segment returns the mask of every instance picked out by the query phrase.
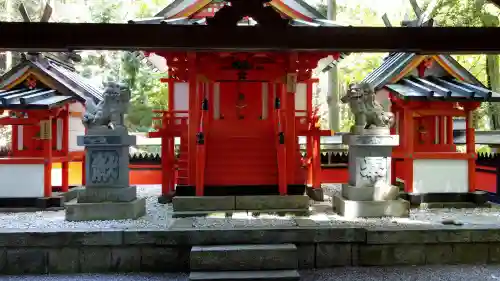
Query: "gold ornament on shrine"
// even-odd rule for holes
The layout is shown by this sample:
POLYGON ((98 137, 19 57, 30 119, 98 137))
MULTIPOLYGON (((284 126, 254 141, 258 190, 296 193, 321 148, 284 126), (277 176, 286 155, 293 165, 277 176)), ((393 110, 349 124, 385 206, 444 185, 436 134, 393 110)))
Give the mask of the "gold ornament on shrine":
POLYGON ((52 128, 50 120, 44 120, 40 121, 40 139, 42 139, 47 140, 52 138, 52 128))

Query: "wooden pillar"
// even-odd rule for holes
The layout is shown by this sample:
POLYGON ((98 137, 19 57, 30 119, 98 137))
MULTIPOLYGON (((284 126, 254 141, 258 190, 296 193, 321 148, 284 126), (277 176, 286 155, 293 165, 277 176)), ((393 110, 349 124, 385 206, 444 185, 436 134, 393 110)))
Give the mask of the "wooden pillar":
MULTIPOLYGON (((436 124, 437 127, 438 125, 439 135, 439 140, 438 144, 445 145, 447 144, 448 139, 447 139, 446 124, 446 119, 449 117, 445 116, 438 116, 439 124, 436 124)), ((451 119, 451 116, 450 117, 451 119)))
POLYGON ((62 150, 64 157, 62 164, 62 192, 67 192, 69 189, 69 133, 69 120, 70 116, 69 111, 69 104, 67 104, 64 111, 63 115, 62 126, 62 150))
POLYGON ((295 113, 295 102, 296 80, 296 74, 294 73, 288 77, 286 88, 284 89, 284 93, 286 96, 285 103, 286 101, 285 110, 286 140, 285 147, 286 145, 287 171, 287 185, 295 184, 295 178, 297 162, 297 143, 295 113))
POLYGON ((12 125, 12 131, 11 146, 12 154, 15 155, 18 150, 18 126, 16 125, 12 125))
POLYGON ((404 113, 404 146, 404 163, 405 169, 404 173, 405 177, 404 180, 405 188, 405 192, 409 193, 413 192, 413 171, 414 161, 413 157, 414 149, 414 140, 415 136, 414 131, 415 131, 414 124, 413 112, 409 109, 404 108, 404 113))
POLYGON ((466 152, 468 155, 468 178, 469 192, 475 192, 476 172, 476 162, 475 141, 475 134, 473 124, 473 110, 466 109, 466 152))
POLYGON ((168 111, 166 112, 162 112, 161 129, 161 171, 161 195, 166 197, 169 193, 169 184, 170 164, 169 144, 170 144, 168 135, 170 126, 169 121, 170 123, 170 114, 172 114, 168 111))
MULTIPOLYGON (((82 172, 81 177, 82 175, 81 183, 82 181, 82 186, 85 186, 86 184, 86 152, 84 149, 82 157, 82 172)), ((87 135, 87 130, 85 127, 84 134, 85 135, 87 135)))
POLYGON ((196 136, 198 128, 199 111, 200 107, 198 103, 197 92, 198 84, 197 80, 196 65, 196 53, 189 53, 188 55, 189 75, 188 73, 189 93, 188 134, 187 138, 188 146, 188 185, 193 186, 195 185, 196 171, 196 136))
POLYGON ((201 116, 197 119, 198 123, 197 140, 196 146, 197 150, 196 157, 196 196, 204 196, 204 177, 205 173, 206 141, 206 129, 208 117, 208 108, 203 108, 203 102, 207 95, 208 90, 207 83, 200 82, 198 89, 199 89, 198 94, 197 105, 199 109, 199 116, 201 116))
POLYGON ((286 139, 285 131, 285 126, 286 120, 284 120, 284 116, 281 109, 284 104, 286 104, 286 99, 284 100, 286 93, 282 83, 277 84, 277 91, 276 95, 280 100, 280 107, 275 109, 275 123, 277 135, 278 140, 277 141, 278 181, 279 191, 280 195, 287 195, 287 172, 286 149, 286 144, 289 140, 286 139))
POLYGON ((446 130, 447 138, 446 136, 447 144, 452 145, 454 145, 453 128, 453 120, 452 116, 448 116, 446 119, 446 130))
MULTIPOLYGON (((313 141, 314 141, 312 136, 308 135, 306 138, 306 155, 309 160, 309 162, 307 168, 307 185, 312 187, 313 189, 314 187, 314 179, 313 156, 313 141)), ((306 85, 306 104, 307 116, 312 117, 313 112, 312 101, 312 94, 313 90, 312 86, 312 82, 313 81, 309 80, 306 85)))
POLYGON ((52 117, 48 117, 48 119, 40 121, 40 137, 43 141, 44 149, 44 197, 51 197, 52 193, 52 185, 51 181, 52 171, 52 117))

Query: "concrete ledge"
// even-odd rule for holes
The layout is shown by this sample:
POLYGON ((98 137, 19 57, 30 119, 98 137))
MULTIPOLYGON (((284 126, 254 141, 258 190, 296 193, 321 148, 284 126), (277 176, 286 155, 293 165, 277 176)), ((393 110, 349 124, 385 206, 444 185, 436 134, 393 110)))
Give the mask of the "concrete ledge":
POLYGON ((267 196, 235 196, 235 210, 267 210, 282 209, 307 210, 309 207, 309 197, 302 195, 296 195, 278 196, 280 195, 271 196, 265 195, 267 196))
POLYGON ((235 202, 235 196, 205 196, 201 197, 193 196, 177 196, 172 198, 173 208, 174 212, 187 212, 206 211, 229 210, 234 210, 235 202))
POLYGON ((261 214, 263 213, 276 215, 281 216, 291 215, 302 216, 306 216, 310 214, 309 210, 305 209, 283 209, 261 210, 237 210, 231 209, 233 210, 224 210, 202 211, 189 211, 183 212, 177 211, 172 213, 172 218, 180 218, 195 217, 206 216, 217 213, 225 214, 227 216, 231 216, 235 213, 246 212, 257 214, 261 214))
POLYGON ((355 201, 347 200, 340 196, 333 196, 333 208, 335 212, 347 218, 370 217, 382 217, 386 216, 393 217, 409 217, 410 204, 409 202, 401 199, 386 201, 355 201))
POLYGON ((66 204, 66 220, 71 221, 109 220, 136 219, 145 215, 146 210, 145 205, 145 199, 141 198, 128 202, 113 202, 91 203, 70 203, 66 204))

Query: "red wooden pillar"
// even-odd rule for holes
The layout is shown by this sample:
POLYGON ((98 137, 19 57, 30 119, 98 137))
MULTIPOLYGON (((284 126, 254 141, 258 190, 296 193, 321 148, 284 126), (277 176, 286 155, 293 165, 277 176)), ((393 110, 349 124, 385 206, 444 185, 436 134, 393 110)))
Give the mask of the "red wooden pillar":
POLYGON ((43 140, 44 150, 44 197, 51 197, 52 193, 52 185, 51 181, 52 171, 52 117, 48 117, 48 119, 40 121, 40 135, 43 140))
POLYGON ((198 136, 196 146, 197 150, 196 157, 196 196, 204 196, 204 180, 205 168, 206 146, 206 129, 208 117, 208 109, 206 110, 202 107, 204 99, 207 98, 207 83, 199 82, 197 104, 199 108, 199 116, 198 120, 199 128, 197 132, 198 136))
POLYGON ((312 185, 314 189, 319 188, 321 188, 321 180, 320 176, 321 168, 320 145, 320 134, 316 134, 311 137, 312 141, 312 171, 313 169, 312 185))
POLYGON ((167 185, 168 189, 167 192, 173 193, 175 189, 176 180, 175 157, 175 135, 173 134, 173 130, 175 125, 175 121, 176 113, 172 112, 175 110, 174 105, 174 99, 175 91, 174 80, 169 77, 168 86, 169 91, 168 104, 168 118, 167 122, 170 136, 168 140, 166 152, 169 158, 168 170, 163 177, 168 177, 168 179, 164 179, 164 181, 167 185))
POLYGON ((62 149, 64 157, 62 164, 62 192, 67 192, 69 189, 69 117, 70 119, 69 110, 69 104, 66 104, 64 112, 62 116, 63 117, 62 124, 62 149))
POLYGON ((438 125, 439 135, 439 142, 436 144, 445 145, 446 145, 448 141, 447 139, 446 124, 446 120, 444 119, 451 118, 451 115, 450 117, 446 116, 438 116, 439 124, 436 124, 437 127, 438 125), (445 141, 446 139, 446 143, 445 141))
POLYGON ((405 176, 404 180, 405 188, 405 192, 409 193, 413 192, 413 171, 414 161, 413 157, 414 149, 414 140, 415 136, 414 131, 415 131, 413 113, 411 109, 405 108, 403 112, 404 112, 404 133, 403 138, 404 136, 404 164, 405 170, 404 174, 405 176))
POLYGON ((17 154, 18 148, 18 125, 12 125, 12 131, 11 146, 12 154, 15 155, 17 154))
POLYGON ((468 180, 469 192, 475 192, 476 163, 475 140, 475 134, 473 124, 473 110, 469 109, 466 109, 466 152, 468 155, 468 180))
MULTIPOLYGON (((161 191, 162 195, 165 196, 169 194, 169 185, 170 163, 169 144, 170 146, 169 140, 169 136, 168 138, 170 123, 169 125, 170 117, 170 111, 162 112, 161 129, 161 159, 162 173, 161 186, 162 184, 161 191)), ((170 86, 169 89, 170 92, 170 86)))
POLYGON ((295 91, 289 91, 292 90, 288 85, 285 90, 286 96, 286 106, 285 110, 286 120, 285 122, 286 126, 286 139, 287 139, 285 144, 286 148, 287 168, 287 185, 295 184, 295 179, 297 160, 297 143, 295 115, 295 91))
POLYGON ((279 97, 280 101, 280 108, 275 109, 275 119, 277 136, 278 138, 277 143, 278 177, 278 186, 280 195, 287 195, 287 174, 286 147, 286 143, 290 141, 286 139, 285 131, 285 125, 286 123, 285 116, 282 112, 281 108, 286 102, 286 94, 283 83, 279 83, 277 87, 276 97, 279 97))
MULTIPOLYGON (((84 149, 82 157, 82 172, 81 177, 82 175, 81 183, 82 181, 82 186, 85 186, 86 184, 86 152, 84 149)), ((84 134, 87 135, 87 130, 85 127, 84 134)))
MULTIPOLYGON (((307 185, 313 187, 314 187, 314 180, 313 157, 313 137, 309 135, 306 138, 306 155, 309 160, 309 162, 307 168, 307 185)), ((307 116, 312 117, 313 112, 312 103, 312 92, 313 94, 312 82, 313 81, 309 80, 306 85, 306 93, 307 105, 306 103, 307 116)))
POLYGON ((446 121, 446 132, 447 136, 446 141, 447 139, 447 144, 452 145, 454 145, 453 128, 453 117, 451 116, 447 116, 446 121))
POLYGON ((189 67, 188 71, 189 95, 188 132, 187 140, 188 144, 188 185, 195 186, 196 170, 196 136, 198 128, 199 121, 197 121, 199 118, 199 111, 200 107, 198 103, 197 92, 198 84, 197 80, 196 65, 196 53, 188 53, 188 63, 189 67))

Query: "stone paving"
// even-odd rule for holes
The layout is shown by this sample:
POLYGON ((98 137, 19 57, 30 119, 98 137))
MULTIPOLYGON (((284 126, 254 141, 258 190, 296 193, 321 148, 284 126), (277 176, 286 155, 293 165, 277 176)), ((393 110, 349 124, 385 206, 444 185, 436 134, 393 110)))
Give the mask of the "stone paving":
MULTIPOLYGON (((403 280, 420 281, 491 281, 500 280, 500 266, 433 266, 411 267, 367 267, 363 268, 355 267, 346 267, 323 270, 301 272, 303 281, 328 281, 332 280, 339 281, 399 281, 403 280)), ((83 274, 81 275, 19 276, 4 276, 0 277, 0 281, 88 281, 187 281, 187 274, 114 274, 110 275, 100 274, 83 274)))
POLYGON ((440 209, 426 210, 412 209, 409 218, 356 219, 347 220, 333 213, 329 197, 340 191, 340 184, 325 184, 324 187, 327 198, 326 202, 312 204, 312 214, 307 217, 282 216, 266 214, 253 214, 244 212, 234 213, 231 217, 227 217, 223 214, 214 213, 207 217, 187 218, 172 218, 172 210, 171 205, 157 204, 157 197, 160 193, 160 185, 138 186, 138 197, 145 197, 147 202, 147 212, 145 216, 137 220, 97 221, 83 222, 67 222, 64 218, 64 211, 51 211, 24 213, 0 213, 0 229, 35 230, 39 231, 48 230, 67 230, 78 229, 82 230, 95 229, 142 229, 195 228, 250 228, 254 227, 335 226, 383 227, 405 228, 418 226, 425 228, 434 228, 442 226, 444 220, 456 220, 468 228, 476 226, 485 227, 498 227, 500 223, 500 209, 491 208, 463 209, 440 209))

